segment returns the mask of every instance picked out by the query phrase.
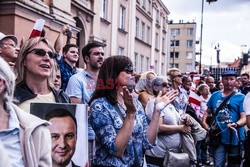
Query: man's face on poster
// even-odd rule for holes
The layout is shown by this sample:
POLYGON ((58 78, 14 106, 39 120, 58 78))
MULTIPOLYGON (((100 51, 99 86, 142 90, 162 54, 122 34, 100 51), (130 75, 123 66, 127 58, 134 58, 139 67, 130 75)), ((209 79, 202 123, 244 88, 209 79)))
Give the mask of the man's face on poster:
POLYGON ((69 164, 73 155, 75 151, 76 140, 77 138, 76 129, 77 131, 76 126, 73 120, 70 116, 65 116, 67 117, 56 117, 52 118, 48 121, 52 123, 52 125, 48 126, 49 131, 50 130, 52 142, 52 157, 53 165, 56 165, 65 166, 69 164))

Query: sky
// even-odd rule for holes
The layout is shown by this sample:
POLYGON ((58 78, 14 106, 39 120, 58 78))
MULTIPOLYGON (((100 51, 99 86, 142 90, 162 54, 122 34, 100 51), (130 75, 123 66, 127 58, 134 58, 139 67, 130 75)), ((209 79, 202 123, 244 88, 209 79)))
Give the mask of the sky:
MULTIPOLYGON (((217 0, 217 2, 209 3, 204 0, 203 20, 202 51, 202 64, 211 65, 217 65, 216 60, 216 52, 215 47, 219 42, 220 50, 220 62, 231 62, 242 55, 242 51, 246 52, 250 47, 250 0, 217 0), (246 46, 248 47, 241 47, 246 46)), ((193 20, 197 23, 196 36, 196 40, 200 40, 201 14, 202 0, 162 0, 162 1, 170 12, 168 19, 173 20, 176 24, 179 20, 183 20, 183 22, 192 22, 193 20)), ((200 46, 197 46, 196 50, 199 51, 200 46)), ((199 61, 199 54, 195 60, 199 61)))

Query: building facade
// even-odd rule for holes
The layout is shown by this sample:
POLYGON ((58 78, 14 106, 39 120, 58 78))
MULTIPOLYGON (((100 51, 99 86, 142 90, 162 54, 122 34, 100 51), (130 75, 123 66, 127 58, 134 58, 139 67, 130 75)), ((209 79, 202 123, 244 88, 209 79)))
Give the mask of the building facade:
MULTIPOLYGON (((168 19, 169 11, 160 0, 74 0, 0 0, 0 32, 7 34, 14 34, 18 37, 19 41, 23 38, 27 39, 37 18, 41 18, 45 20, 45 24, 44 28, 46 32, 46 36, 53 45, 63 25, 68 24, 72 29, 72 38, 71 43, 76 43, 80 49, 89 42, 94 41, 102 42, 106 44, 105 51, 106 56, 117 55, 125 55, 131 58, 134 63, 136 72, 139 73, 149 70, 153 70, 158 74, 166 75, 167 57, 167 41, 168 19)), ((83 67, 83 61, 81 56, 79 66, 83 67)), ((66 36, 64 36, 65 44, 66 42, 66 36)))
POLYGON ((180 69, 182 73, 192 72, 195 71, 195 54, 196 34, 196 23, 194 22, 190 23, 190 22, 185 23, 181 20, 180 19, 179 23, 174 23, 171 21, 169 22, 168 27, 169 28, 168 39, 170 39, 168 47, 168 54, 167 58, 168 66, 166 67, 170 68, 175 67, 180 69))

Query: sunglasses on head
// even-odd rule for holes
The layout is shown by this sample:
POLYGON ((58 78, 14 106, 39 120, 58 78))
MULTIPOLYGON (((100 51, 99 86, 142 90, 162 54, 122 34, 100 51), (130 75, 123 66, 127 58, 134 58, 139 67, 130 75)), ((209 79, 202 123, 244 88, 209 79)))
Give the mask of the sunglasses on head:
POLYGON ((127 74, 134 74, 134 70, 132 65, 129 65, 125 67, 124 70, 127 74))
POLYGON ((44 57, 46 54, 46 52, 51 59, 55 58, 55 54, 54 53, 50 51, 47 52, 43 49, 35 48, 33 49, 26 54, 28 54, 32 52, 33 53, 41 57, 44 57))

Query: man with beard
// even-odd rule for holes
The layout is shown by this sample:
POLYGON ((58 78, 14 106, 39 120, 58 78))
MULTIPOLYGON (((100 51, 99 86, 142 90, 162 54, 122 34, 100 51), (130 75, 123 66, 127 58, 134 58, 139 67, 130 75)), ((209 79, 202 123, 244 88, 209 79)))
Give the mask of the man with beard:
MULTIPOLYGON (((96 79, 98 75, 100 68, 104 61, 104 53, 103 44, 97 42, 94 42, 87 44, 82 50, 83 59, 86 65, 86 69, 72 76, 69 80, 66 90, 66 92, 70 98, 72 102, 72 103, 81 104, 87 104, 89 101, 91 96, 95 89, 96 85, 96 79)), ((89 143, 88 141, 89 153, 89 166, 93 165, 92 164, 93 159, 95 134, 92 128, 89 123, 88 130, 88 137, 89 143)))
POLYGON ((68 110, 64 109, 53 109, 46 114, 45 119, 50 122, 52 123, 48 128, 51 134, 52 148, 51 146, 52 158, 52 166, 55 167, 64 167, 68 166, 75 167, 79 167, 72 162, 71 160, 72 156, 74 155, 77 137, 77 126, 76 119, 68 110))
POLYGON ((18 41, 16 37, 17 36, 11 35, 6 35, 0 32, 0 57, 2 57, 10 66, 13 69, 14 66, 17 58, 18 56, 19 48, 17 47, 18 41))
POLYGON ((239 88, 242 94, 243 93, 245 95, 249 92, 250 92, 249 76, 249 74, 245 73, 244 73, 242 75, 241 73, 241 78, 242 86, 240 87, 239 88))

